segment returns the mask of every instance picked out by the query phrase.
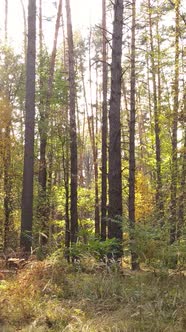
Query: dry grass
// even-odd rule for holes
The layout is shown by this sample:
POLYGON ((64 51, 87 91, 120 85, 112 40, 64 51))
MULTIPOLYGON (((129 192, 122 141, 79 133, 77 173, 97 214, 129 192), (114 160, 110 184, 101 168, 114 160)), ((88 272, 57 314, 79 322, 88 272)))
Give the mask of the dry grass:
POLYGON ((0 284, 0 332, 13 332, 18 331, 27 332, 45 332, 49 331, 58 332, 62 331, 71 332, 140 332, 144 331, 151 332, 158 332, 162 331, 173 332, 186 331, 186 276, 174 274, 170 276, 163 273, 154 274, 150 272, 125 273, 121 274, 118 270, 111 271, 102 267, 101 269, 92 267, 92 271, 75 271, 73 267, 60 260, 53 260, 42 262, 33 262, 25 269, 20 272, 15 279, 0 284))

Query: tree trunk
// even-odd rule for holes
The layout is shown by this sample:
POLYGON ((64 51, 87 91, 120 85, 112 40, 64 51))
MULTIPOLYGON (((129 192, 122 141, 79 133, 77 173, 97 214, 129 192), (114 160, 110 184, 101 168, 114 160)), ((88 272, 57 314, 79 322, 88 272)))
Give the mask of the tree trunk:
POLYGON ((106 227, 107 207, 107 153, 107 140, 108 132, 107 125, 108 127, 107 110, 107 85, 108 77, 107 54, 107 44, 106 27, 107 29, 106 20, 106 0, 102 0, 102 48, 103 56, 102 54, 103 65, 102 72, 103 70, 102 87, 103 100, 102 107, 102 171, 101 194, 101 238, 102 240, 106 240, 106 227))
MULTIPOLYGON (((4 214, 5 218, 4 223, 4 249, 6 252, 6 249, 12 245, 11 240, 11 236, 13 235, 9 232, 13 231, 13 222, 12 218, 13 208, 12 204, 13 199, 12 186, 11 164, 11 137, 10 133, 11 123, 11 112, 10 112, 8 121, 7 122, 5 130, 4 139, 4 214)), ((11 107, 8 100, 7 101, 7 107, 11 107)))
MULTIPOLYGON (((177 238, 180 238, 183 233, 183 229, 185 217, 186 201, 185 196, 186 198, 186 129, 185 127, 184 136, 184 144, 183 148, 182 165, 181 177, 180 190, 179 202, 178 217, 177 236, 177 238)), ((185 105, 186 103, 186 93, 185 95, 185 105)), ((186 114, 186 109, 184 106, 185 114, 186 114)), ((186 117, 186 115, 184 116, 186 117)))
POLYGON ((137 255, 135 249, 135 240, 134 236, 135 222, 135 163, 136 165, 135 156, 135 129, 136 107, 136 70, 135 61, 136 45, 135 41, 136 9, 136 1, 134 0, 132 2, 132 13, 131 46, 131 80, 130 103, 130 114, 129 129, 130 133, 129 140, 129 220, 131 231, 130 237, 132 245, 131 252, 131 260, 132 270, 138 269, 139 267, 137 260, 137 255))
MULTIPOLYGON (((179 202, 178 215, 178 219, 177 234, 177 238, 180 238, 183 234, 185 217, 186 207, 186 125, 185 127, 186 121, 186 82, 184 78, 183 85, 184 83, 183 98, 183 113, 182 118, 183 124, 182 122, 183 138, 183 152, 181 160, 182 160, 182 167, 181 172, 180 187, 179 202)), ((183 54, 183 66, 185 65, 186 55, 183 54)), ((184 66, 183 71, 185 68, 184 66)))
MULTIPOLYGON (((156 190, 156 208, 158 219, 161 225, 162 223, 162 219, 164 211, 163 208, 162 185, 162 181, 161 162, 161 155, 160 134, 160 125, 159 121, 160 107, 160 100, 158 100, 157 90, 156 79, 156 69, 154 56, 155 52, 153 40, 152 23, 152 17, 151 13, 152 9, 151 2, 152 1, 148 0, 149 22, 150 41, 151 61, 152 72, 153 94, 153 103, 154 111, 155 133, 155 139, 156 161, 156 183, 157 181, 156 190)), ((160 89, 160 84, 159 87, 160 89)))
POLYGON ((25 130, 24 162, 23 179, 22 203, 21 226, 21 246, 26 252, 30 253, 32 244, 32 230, 33 208, 33 188, 34 166, 34 138, 35 116, 35 71, 36 49, 36 0, 29 0, 28 13, 28 41, 27 56, 26 79, 26 100, 25 109, 26 113, 25 130))
POLYGON ((12 206, 11 202, 12 198, 12 187, 10 169, 11 157, 10 136, 10 128, 9 124, 7 124, 5 134, 5 138, 4 138, 6 146, 4 150, 4 214, 5 218, 4 223, 4 250, 6 250, 10 244, 10 228, 12 223, 11 220, 12 206))
POLYGON ((66 257, 69 262, 69 254, 68 250, 70 246, 70 227, 69 208, 69 161, 68 148, 68 144, 67 147, 66 151, 64 151, 65 147, 63 145, 63 150, 62 161, 64 176, 65 197, 65 247, 67 250, 66 257))
MULTIPOLYGON (((38 179, 39 183, 39 192, 40 200, 38 208, 38 215, 40 218, 42 225, 42 232, 48 236, 48 230, 49 208, 49 204, 47 194, 47 168, 46 153, 47 145, 48 125, 50 109, 50 103, 52 95, 53 89, 53 83, 55 63, 57 48, 57 43, 59 30, 60 26, 60 22, 62 7, 62 0, 59 1, 57 16, 55 28, 55 32, 52 52, 50 62, 49 75, 48 80, 46 100, 46 105, 43 104, 42 97, 40 103, 40 121, 39 125, 40 141, 40 152, 39 171, 39 175, 38 179)), ((40 59, 41 71, 42 69, 42 22, 42 16, 40 18, 40 59)), ((46 244, 47 238, 45 235, 42 239, 44 244, 46 244)), ((40 84, 42 89, 43 83, 42 78, 40 78, 40 84)), ((40 17, 41 15, 42 5, 40 1, 40 17)))
POLYGON ((78 226, 77 201, 77 143, 76 120, 75 108, 76 94, 75 80, 74 59, 74 48, 73 41, 72 24, 71 17, 70 0, 66 0, 67 27, 68 46, 69 66, 69 81, 70 93, 69 97, 70 119, 70 136, 71 168, 71 186, 70 191, 71 201, 71 205, 70 209, 71 213, 71 242, 75 244, 77 240, 78 226))
POLYGON ((92 126, 94 133, 94 165, 95 185, 95 234, 98 238, 100 235, 100 218, 99 199, 99 188, 98 181, 99 183, 98 172, 98 144, 97 140, 98 132, 98 69, 96 64, 96 108, 95 121, 95 125, 94 122, 94 118, 92 115, 92 126))
MULTIPOLYGON (((11 239, 12 236, 11 231, 13 231, 13 217, 12 219, 13 207, 12 179, 11 170, 11 133, 12 111, 12 107, 10 103, 9 89, 6 85, 5 90, 5 99, 7 118, 5 129, 4 138, 4 155, 3 159, 4 165, 4 218, 5 216, 4 225, 4 250, 6 251, 7 248, 12 246, 11 239)), ((8 0, 5 0, 5 19, 4 30, 5 40, 4 38, 5 46, 8 42, 8 0)), ((5 54, 5 67, 8 67, 7 58, 5 54)))
MULTIPOLYGON (((113 38, 112 45, 112 53, 111 76, 111 96, 110 101, 109 122, 110 126, 109 141, 109 202, 108 216, 109 218, 108 231, 108 237, 118 239, 120 243, 122 242, 122 189, 121 166, 121 134, 120 115, 121 93, 121 85, 122 69, 121 65, 122 45, 123 12, 123 0, 116 0, 114 8, 113 38)), ((116 257, 121 257, 122 253, 121 244, 120 246, 116 257)))
POLYGON ((171 175, 171 193, 170 212, 171 216, 170 217, 170 241, 171 245, 176 239, 177 233, 176 227, 177 223, 177 186, 178 172, 177 149, 177 141, 178 119, 178 115, 179 101, 178 97, 179 93, 179 51, 180 53, 179 46, 179 38, 180 30, 179 23, 180 15, 179 17, 180 0, 175 0, 175 16, 176 14, 175 21, 175 63, 174 82, 173 93, 174 97, 174 101, 172 119, 172 152, 171 175))
MULTIPOLYGON (((68 106, 66 102, 66 105, 64 109, 65 115, 65 133, 66 141, 65 139, 66 144, 63 144, 62 151, 62 161, 64 176, 65 197, 65 247, 67 250, 66 254, 66 258, 69 263, 70 259, 69 252, 68 250, 70 247, 70 218, 69 214, 70 206, 70 199, 69 201, 70 196, 69 189, 70 189, 69 184, 69 180, 70 176, 69 171, 70 167, 69 152, 69 125, 68 106)), ((66 40, 65 29, 63 11, 62 14, 62 22, 63 42, 63 63, 65 72, 69 71, 68 70, 68 60, 66 56, 67 55, 66 40)))
POLYGON ((91 30, 90 28, 89 43, 89 81, 90 101, 91 117, 88 116, 88 114, 87 113, 88 122, 90 138, 92 150, 93 157, 94 173, 94 182, 95 202, 95 236, 99 238, 100 232, 100 227, 99 208, 98 188, 98 172, 97 155, 95 131, 94 118, 95 118, 93 109, 92 92, 92 74, 91 55, 91 30))

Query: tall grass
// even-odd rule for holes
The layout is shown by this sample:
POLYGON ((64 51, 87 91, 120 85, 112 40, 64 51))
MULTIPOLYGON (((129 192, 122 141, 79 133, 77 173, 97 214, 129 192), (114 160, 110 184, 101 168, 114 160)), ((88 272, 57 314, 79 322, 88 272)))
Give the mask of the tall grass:
POLYGON ((93 265, 93 261, 89 262, 92 270, 78 269, 73 266, 69 266, 62 260, 54 259, 35 263, 19 273, 16 280, 8 281, 0 288, 0 331, 5 332, 20 331, 27 332, 45 332, 49 331, 58 332, 62 331, 71 332, 135 332, 186 331, 186 279, 184 275, 175 273, 171 275, 167 273, 140 272, 120 271, 116 269, 109 269, 103 266, 93 265))

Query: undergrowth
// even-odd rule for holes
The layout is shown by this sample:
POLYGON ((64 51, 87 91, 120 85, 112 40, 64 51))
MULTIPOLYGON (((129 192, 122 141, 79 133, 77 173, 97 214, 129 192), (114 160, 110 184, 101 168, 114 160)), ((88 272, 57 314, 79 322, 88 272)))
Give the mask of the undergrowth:
POLYGON ((161 272, 139 271, 134 273, 126 269, 109 268, 103 265, 99 265, 94 259, 89 256, 85 259, 86 264, 83 269, 78 265, 69 265, 59 256, 41 262, 32 262, 13 279, 5 281, 0 284, 0 332, 13 332, 18 331, 27 332, 45 332, 49 331, 58 332, 62 331, 69 332, 124 332, 161 331, 186 331, 186 277, 182 274, 161 272))

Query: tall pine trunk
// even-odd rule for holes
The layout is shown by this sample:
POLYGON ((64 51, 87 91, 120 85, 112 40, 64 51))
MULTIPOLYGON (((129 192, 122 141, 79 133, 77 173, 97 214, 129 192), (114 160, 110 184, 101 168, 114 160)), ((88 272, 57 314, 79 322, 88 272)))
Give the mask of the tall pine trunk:
MULTIPOLYGON (((180 188, 179 200, 178 213, 178 219, 177 234, 177 238, 180 238, 183 233, 183 228, 185 219, 186 203, 186 161, 186 127, 184 130, 184 138, 183 136, 184 142, 183 148, 182 165, 181 175, 180 188)), ((186 108, 184 107, 185 115, 186 113, 186 108)), ((185 96, 185 105, 186 103, 186 94, 185 96)), ((186 115, 185 116, 186 118, 186 115)))
POLYGON ((99 237, 100 235, 100 217, 99 198, 99 183, 98 164, 98 66, 96 63, 96 104, 95 123, 94 121, 94 117, 92 117, 92 126, 94 133, 94 166, 95 184, 95 235, 99 237))
MULTIPOLYGON (((39 172, 38 180, 39 184, 39 191, 40 201, 38 207, 38 216, 41 221, 42 225, 41 224, 42 233, 45 233, 46 236, 42 237, 43 244, 46 244, 49 231, 48 218, 49 220, 49 198, 47 195, 47 156, 46 158, 47 149, 49 117, 50 113, 50 104, 53 91, 53 80, 54 76, 55 62, 57 50, 57 43, 59 30, 60 26, 60 22, 62 7, 62 0, 59 1, 56 21, 54 37, 53 46, 52 52, 50 60, 49 74, 47 87, 46 100, 46 104, 43 104, 43 101, 41 97, 40 104, 40 121, 39 125, 40 141, 40 149, 39 172)), ((42 16, 40 18, 40 58, 41 72, 42 70, 42 49, 43 51, 42 44, 42 16)), ((44 83, 41 75, 40 77, 40 84, 41 90, 44 83)), ((41 3, 40 1, 40 16, 41 16, 41 3)))
MULTIPOLYGON (((97 153, 96 140, 97 140, 95 131, 95 127, 94 118, 95 118, 93 109, 92 90, 92 74, 91 53, 91 30, 90 28, 89 43, 89 84, 90 100, 91 108, 90 106, 91 112, 91 117, 87 114, 88 123, 89 129, 90 138, 92 150, 93 159, 94 171, 94 183, 95 203, 95 236, 99 238, 100 232, 100 223, 99 210, 98 181, 98 168, 97 153)), ((96 111, 97 111, 97 107, 96 106, 96 111)), ((97 112, 96 113, 96 118, 97 116, 97 112)))
POLYGON ((108 130, 107 128, 108 124, 107 115, 108 117, 107 110, 107 83, 108 79, 107 58, 107 46, 106 27, 107 29, 106 20, 106 0, 102 0, 102 48, 103 56, 102 54, 103 65, 102 72, 103 70, 102 78, 103 82, 102 83, 102 92, 103 96, 102 111, 102 170, 101 193, 101 238, 102 240, 106 240, 106 227, 107 207, 107 153, 107 142, 108 130))
POLYGON ((150 44, 151 63, 152 73, 153 95, 153 106, 154 112, 155 134, 155 142, 156 164, 156 208, 158 219, 159 222, 162 223, 162 219, 164 211, 163 210, 162 184, 161 158, 160 132, 160 125, 159 121, 160 109, 160 103, 158 103, 158 96, 156 78, 157 71, 156 68, 155 60, 154 55, 155 57, 154 39, 153 35, 152 26, 153 22, 152 21, 152 9, 151 0, 148 0, 148 6, 149 22, 150 44))
POLYGON ((109 177, 108 175, 109 183, 109 204, 108 215, 109 219, 108 228, 108 237, 118 239, 120 244, 118 250, 116 257, 121 257, 122 253, 121 240, 122 242, 122 188, 121 165, 121 129, 120 118, 121 96, 121 85, 122 69, 121 65, 122 47, 122 39, 123 17, 123 0, 116 0, 114 7, 113 37, 112 44, 112 53, 111 76, 111 95, 110 99, 109 122, 110 127, 109 140, 109 177))
POLYGON ((76 94, 75 79, 74 50, 73 37, 72 28, 71 13, 70 4, 70 0, 66 0, 67 27, 68 48, 69 66, 69 84, 70 92, 69 97, 70 119, 70 147, 71 157, 70 155, 71 161, 71 175, 70 173, 71 181, 70 194, 71 200, 71 204, 70 208, 71 214, 71 243, 76 243, 77 239, 78 227, 77 201, 77 143, 76 120, 76 114, 75 110, 76 94))
MULTIPOLYGON (((65 248, 67 249, 66 254, 66 258, 68 262, 70 259, 69 255, 70 239, 70 217, 69 213, 70 207, 70 188, 69 184, 70 176, 70 168, 69 147, 69 122, 68 105, 67 100, 64 108, 65 124, 65 136, 66 138, 65 143, 67 144, 63 144, 62 149, 62 163, 64 175, 65 200, 65 248)), ((67 56, 66 38, 64 20, 64 16, 62 11, 62 22, 63 44, 63 64, 65 72, 69 71, 68 70, 68 60, 66 54, 67 56)))
POLYGON ((131 80, 130 103, 130 111, 129 132, 130 130, 129 137, 129 220, 131 231, 130 237, 132 245, 131 252, 131 259, 132 269, 135 270, 138 268, 137 255, 135 249, 134 229, 135 227, 135 168, 136 164, 135 159, 135 130, 136 108, 136 68, 135 59, 136 47, 135 42, 136 10, 136 1, 134 0, 132 2, 132 27, 131 32, 132 30, 131 39, 131 80))
POLYGON ((175 63, 174 78, 173 95, 174 95, 173 99, 173 103, 172 126, 172 151, 171 174, 171 191, 170 214, 170 241, 171 245, 176 239, 177 235, 177 198, 177 191, 178 171, 177 148, 177 144, 178 138, 177 139, 178 132, 177 134, 178 128, 178 115, 179 101, 178 97, 179 93, 179 52, 180 54, 179 46, 179 42, 180 26, 179 28, 180 15, 179 11, 180 5, 180 0, 175 0, 175 63))
MULTIPOLYGON (((7 119, 5 128, 4 139, 4 153, 3 157, 4 167, 4 250, 6 250, 10 245, 11 247, 11 236, 10 231, 13 226, 12 217, 13 208, 12 205, 12 188, 11 165, 11 133, 10 135, 11 127, 11 114, 12 114, 10 102, 9 89, 8 87, 5 87, 5 95, 4 97, 6 102, 7 112, 7 119)), ((4 32, 4 39, 5 45, 7 45, 8 39, 8 0, 5 0, 5 9, 4 32)), ((5 55, 5 67, 8 67, 7 58, 5 55)))
POLYGON ((22 200, 21 228, 21 246, 24 250, 26 252, 30 253, 32 244, 32 230, 33 208, 33 189, 34 167, 34 138, 35 116, 35 71, 36 49, 36 0, 29 0, 28 13, 28 42, 27 53, 26 76, 26 99, 25 110, 26 114, 25 127, 25 135, 24 158, 23 183, 22 200))

